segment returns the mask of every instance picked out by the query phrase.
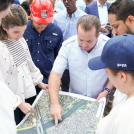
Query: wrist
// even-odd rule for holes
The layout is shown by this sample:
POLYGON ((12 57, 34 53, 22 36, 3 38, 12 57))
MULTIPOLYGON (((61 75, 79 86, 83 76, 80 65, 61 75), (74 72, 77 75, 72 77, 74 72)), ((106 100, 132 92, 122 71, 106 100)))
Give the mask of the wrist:
POLYGON ((21 102, 18 106, 19 109, 23 104, 25 102, 21 102))
POLYGON ((111 92, 111 90, 110 89, 105 87, 104 90, 105 91, 109 92, 107 93, 110 94, 111 92))
POLYGON ((38 84, 38 87, 42 89, 42 82, 38 84))

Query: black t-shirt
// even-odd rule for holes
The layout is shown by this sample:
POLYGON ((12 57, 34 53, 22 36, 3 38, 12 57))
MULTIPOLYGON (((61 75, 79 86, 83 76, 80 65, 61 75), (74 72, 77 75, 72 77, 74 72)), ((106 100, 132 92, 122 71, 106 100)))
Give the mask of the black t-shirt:
POLYGON ((27 13, 29 17, 31 13, 30 11, 30 7, 27 1, 24 1, 21 5, 25 10, 27 13))

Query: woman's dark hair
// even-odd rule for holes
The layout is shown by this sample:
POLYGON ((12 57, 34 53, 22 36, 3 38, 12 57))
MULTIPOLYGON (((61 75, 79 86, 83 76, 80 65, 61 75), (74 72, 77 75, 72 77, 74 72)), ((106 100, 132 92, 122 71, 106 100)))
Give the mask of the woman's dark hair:
POLYGON ((0 0, 0 12, 6 10, 10 4, 13 4, 15 0, 0 0))

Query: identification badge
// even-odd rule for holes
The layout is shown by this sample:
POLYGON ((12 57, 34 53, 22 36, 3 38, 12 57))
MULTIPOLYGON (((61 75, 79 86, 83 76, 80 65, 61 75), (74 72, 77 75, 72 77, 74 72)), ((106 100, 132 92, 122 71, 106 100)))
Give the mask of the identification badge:
POLYGON ((42 18, 46 18, 47 16, 47 10, 41 10, 41 16, 42 18))
POLYGON ((57 36, 57 33, 53 33, 53 35, 57 36))

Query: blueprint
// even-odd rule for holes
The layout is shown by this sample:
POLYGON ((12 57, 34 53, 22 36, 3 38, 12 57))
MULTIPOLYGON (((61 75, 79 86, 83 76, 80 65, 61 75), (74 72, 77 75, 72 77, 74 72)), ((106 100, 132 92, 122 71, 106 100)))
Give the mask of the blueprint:
POLYGON ((58 127, 55 127, 55 123, 53 118, 51 117, 50 112, 50 103, 49 94, 43 90, 42 90, 38 96, 33 104, 34 110, 35 108, 36 113, 31 113, 24 118, 17 127, 17 134, 95 134, 98 122, 102 117, 105 105, 105 98, 102 98, 100 102, 96 102, 96 100, 91 98, 71 93, 68 93, 60 91, 59 94, 59 98, 61 106, 63 110, 63 112, 62 121, 59 121, 58 127))

